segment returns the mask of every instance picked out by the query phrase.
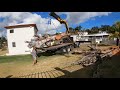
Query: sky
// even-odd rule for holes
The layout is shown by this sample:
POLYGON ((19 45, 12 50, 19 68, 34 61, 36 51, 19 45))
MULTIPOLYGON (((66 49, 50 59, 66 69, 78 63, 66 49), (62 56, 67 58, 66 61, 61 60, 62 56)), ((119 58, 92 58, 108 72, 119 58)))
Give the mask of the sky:
MULTIPOLYGON (((51 12, 0 12, 0 37, 6 35, 6 29, 3 27, 8 26, 22 24, 33 24, 33 23, 37 25, 39 32, 37 33, 42 34, 48 33, 51 34, 58 32, 65 32, 66 29, 64 24, 61 24, 55 19, 48 14, 51 12), (47 23, 51 20, 51 24, 47 23)), ((66 20, 69 26, 69 27, 73 27, 74 28, 79 25, 81 25, 83 29, 89 29, 95 26, 101 27, 99 26, 104 25, 113 25, 116 21, 120 21, 120 12, 56 12, 54 13, 58 14, 61 18, 62 19, 66 20)))

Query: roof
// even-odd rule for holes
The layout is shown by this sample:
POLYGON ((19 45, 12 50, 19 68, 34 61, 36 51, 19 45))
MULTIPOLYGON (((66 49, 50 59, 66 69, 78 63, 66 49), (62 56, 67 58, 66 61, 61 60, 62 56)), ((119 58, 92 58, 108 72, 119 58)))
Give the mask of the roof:
MULTIPOLYGON (((91 34, 85 35, 79 35, 82 36, 108 36, 110 34, 106 33, 99 33, 95 34, 91 34)), ((77 35, 73 35, 71 36, 75 36, 77 35)))
POLYGON ((20 25, 8 26, 4 27, 7 29, 16 28, 27 27, 31 27, 29 26, 35 27, 38 31, 36 24, 22 24, 20 25))
POLYGON ((97 33, 99 34, 91 34, 87 36, 103 36, 108 35, 110 34, 104 33, 99 33, 101 34, 97 33))

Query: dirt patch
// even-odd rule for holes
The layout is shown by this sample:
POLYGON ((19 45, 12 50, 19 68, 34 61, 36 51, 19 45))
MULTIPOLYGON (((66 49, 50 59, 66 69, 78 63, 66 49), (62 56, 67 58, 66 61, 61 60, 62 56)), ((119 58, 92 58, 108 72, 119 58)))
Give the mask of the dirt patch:
MULTIPOLYGON (((11 75, 13 75, 13 77, 16 76, 27 75, 32 73, 43 72, 47 71, 54 70, 55 67, 63 68, 64 67, 70 63, 74 61, 79 60, 83 57, 80 53, 80 55, 75 55, 69 54, 71 55, 60 55, 46 56, 46 58, 43 58, 39 57, 38 60, 38 64, 34 66, 32 65, 32 61, 31 59, 26 62, 25 62, 21 60, 7 63, 0 63, 0 77, 7 77, 11 75)), ((87 45, 81 45, 80 48, 75 48, 78 50, 85 50, 85 51, 89 50, 89 46, 88 48, 87 45)), ((101 46, 97 47, 98 49, 105 50, 111 47, 112 46, 101 46)))
POLYGON ((103 51, 104 50, 110 49, 110 48, 114 46, 97 46, 97 49, 99 49, 103 51))
POLYGON ((6 55, 7 52, 8 54, 8 50, 4 50, 0 49, 0 56, 6 55))
POLYGON ((1 77, 6 77, 10 75, 17 76, 25 75, 33 73, 42 72, 52 70, 56 67, 60 67, 61 68, 66 66, 66 64, 77 60, 81 58, 83 56, 79 55, 71 55, 67 56, 63 55, 56 55, 54 56, 49 56, 49 57, 42 60, 40 59, 42 58, 38 58, 38 64, 34 66, 32 65, 32 61, 26 63, 20 62, 3 63, 0 64, 0 71, 1 69, 0 74, 1 77))

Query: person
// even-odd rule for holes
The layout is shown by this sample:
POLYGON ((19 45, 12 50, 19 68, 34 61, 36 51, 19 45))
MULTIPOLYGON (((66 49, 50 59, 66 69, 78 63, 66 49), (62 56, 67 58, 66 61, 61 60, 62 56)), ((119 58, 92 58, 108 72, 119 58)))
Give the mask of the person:
POLYGON ((33 46, 31 54, 33 59, 33 65, 37 64, 37 55, 36 48, 37 47, 33 46))

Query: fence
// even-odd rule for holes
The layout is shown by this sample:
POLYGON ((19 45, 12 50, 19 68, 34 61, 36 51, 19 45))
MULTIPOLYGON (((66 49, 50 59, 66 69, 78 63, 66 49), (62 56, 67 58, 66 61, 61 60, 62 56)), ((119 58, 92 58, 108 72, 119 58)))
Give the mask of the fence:
POLYGON ((116 45, 116 41, 113 39, 103 39, 101 43, 101 44, 112 45, 116 45))

